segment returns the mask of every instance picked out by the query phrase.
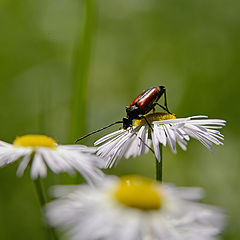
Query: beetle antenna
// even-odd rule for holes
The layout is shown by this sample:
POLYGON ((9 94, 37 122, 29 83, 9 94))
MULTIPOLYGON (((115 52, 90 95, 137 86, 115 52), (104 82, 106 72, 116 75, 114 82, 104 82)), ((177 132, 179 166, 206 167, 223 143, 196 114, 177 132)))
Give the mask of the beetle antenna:
POLYGON ((123 121, 117 121, 115 122, 110 124, 104 127, 89 133, 80 138, 75 141, 75 143, 76 143, 81 140, 91 135, 101 131, 112 126, 116 124, 123 123, 123 121))

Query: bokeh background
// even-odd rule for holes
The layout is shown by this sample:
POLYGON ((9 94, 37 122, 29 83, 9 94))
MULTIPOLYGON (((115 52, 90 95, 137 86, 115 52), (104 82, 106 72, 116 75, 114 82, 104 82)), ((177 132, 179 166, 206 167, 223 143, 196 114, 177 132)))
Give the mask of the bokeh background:
MULTIPOLYGON (((223 207, 228 215, 228 225, 222 239, 229 240, 240 240, 240 195, 239 158, 240 134, 239 80, 240 48, 240 2, 236 0, 203 0, 199 1, 185 0, 99 0, 94 2, 90 0, 0 0, 0 138, 5 141, 12 142, 16 136, 31 133, 42 133, 54 137, 60 144, 73 143, 75 139, 90 131, 122 118, 125 114, 125 107, 144 89, 157 85, 165 85, 167 90, 169 109, 180 117, 204 114, 212 118, 227 119, 227 125, 222 131, 225 136, 224 146, 214 148, 212 154, 199 143, 193 140, 189 144, 187 152, 179 150, 177 155, 172 154, 169 148, 164 148, 164 180, 187 186, 202 186, 206 191, 205 202, 223 207)), ((17 163, 0 169, 0 240, 16 240, 45 239, 45 231, 42 225, 43 220, 34 187, 27 171, 23 178, 16 178, 17 163)), ((122 160, 117 167, 105 172, 118 175, 136 173, 154 178, 154 157, 150 153, 142 158, 122 160)), ((44 182, 46 186, 58 183, 74 183, 78 178, 62 174, 57 176, 50 173, 44 182)), ((92 145, 94 140, 119 127, 113 128, 89 138, 83 143, 92 145)))

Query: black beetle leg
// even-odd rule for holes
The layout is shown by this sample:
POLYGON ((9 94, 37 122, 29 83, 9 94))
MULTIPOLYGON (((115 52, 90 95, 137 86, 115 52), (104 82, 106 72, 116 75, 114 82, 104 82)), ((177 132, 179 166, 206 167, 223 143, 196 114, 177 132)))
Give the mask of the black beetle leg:
POLYGON ((169 109, 163 106, 158 103, 154 103, 154 105, 157 105, 170 114, 173 114, 168 110, 169 109))
POLYGON ((166 90, 165 88, 164 95, 164 105, 166 109, 166 111, 170 114, 173 114, 171 113, 170 113, 169 108, 168 110, 167 101, 166 90))
POLYGON ((152 131, 153 131, 153 129, 151 125, 148 121, 146 117, 145 116, 141 116, 140 119, 143 118, 144 118, 146 122, 152 131))
MULTIPOLYGON (((147 148, 154 154, 154 150, 147 144, 141 139, 143 138, 138 137, 147 148)), ((135 135, 137 136, 136 132, 135 135)))

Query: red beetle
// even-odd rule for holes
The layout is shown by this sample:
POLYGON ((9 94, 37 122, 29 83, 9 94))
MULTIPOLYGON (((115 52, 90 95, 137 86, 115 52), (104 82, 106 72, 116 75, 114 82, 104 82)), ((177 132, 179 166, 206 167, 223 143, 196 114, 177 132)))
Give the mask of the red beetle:
POLYGON ((130 106, 127 106, 126 109, 127 116, 122 119, 124 120, 115 122, 102 128, 92 132, 76 140, 76 142, 80 141, 80 140, 93 134, 103 130, 109 127, 119 123, 123 123, 123 129, 127 129, 127 128, 132 126, 132 122, 134 119, 138 119, 145 118, 146 121, 150 127, 151 129, 151 127, 147 120, 144 116, 146 114, 152 110, 154 110, 156 105, 160 106, 162 108, 166 111, 171 114, 168 109, 167 105, 166 92, 166 88, 163 86, 157 86, 148 89, 144 91, 130 103, 130 106), (163 94, 164 96, 164 106, 160 105, 158 101, 163 94))
POLYGON ((154 110, 156 105, 158 105, 162 108, 169 113, 170 113, 167 106, 166 92, 166 88, 163 86, 157 86, 146 90, 137 97, 131 102, 130 107, 126 107, 127 117, 123 118, 123 128, 126 129, 130 126, 132 126, 132 120, 137 119, 146 118, 142 115, 144 115, 151 111, 152 110, 154 110), (164 93, 165 102, 163 106, 158 103, 157 102, 164 93))

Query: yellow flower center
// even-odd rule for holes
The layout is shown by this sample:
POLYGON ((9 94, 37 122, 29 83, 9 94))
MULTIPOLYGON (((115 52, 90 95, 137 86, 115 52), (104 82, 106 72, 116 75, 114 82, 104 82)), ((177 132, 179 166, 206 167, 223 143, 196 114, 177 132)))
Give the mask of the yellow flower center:
POLYGON ((128 175, 130 176, 125 176, 120 178, 120 183, 114 195, 117 200, 121 203, 129 207, 135 208, 147 211, 152 210, 160 209, 162 204, 162 198, 161 193, 159 188, 159 184, 155 181, 144 177, 132 175, 128 175))
MULTIPOLYGON (((150 124, 154 121, 159 121, 171 119, 176 119, 176 116, 174 114, 164 113, 151 113, 153 114, 149 114, 145 115, 145 117, 150 124)), ((146 121, 143 117, 142 119, 139 119, 135 120, 134 125, 134 126, 139 127, 137 126, 142 126, 148 123, 146 121)))
POLYGON ((43 135, 23 135, 25 136, 18 137, 14 140, 13 144, 14 146, 23 147, 34 147, 32 148, 41 147, 46 147, 55 149, 57 146, 56 141, 53 139, 47 136, 43 135))

